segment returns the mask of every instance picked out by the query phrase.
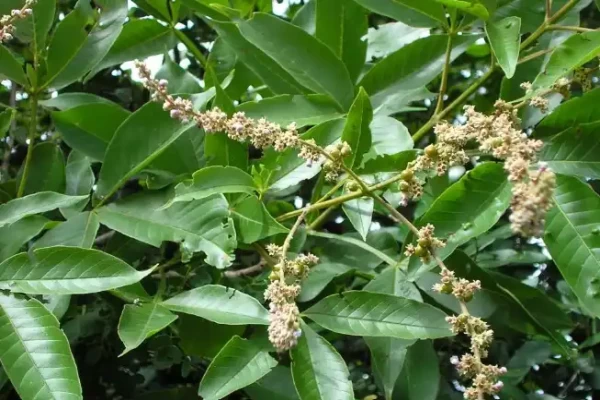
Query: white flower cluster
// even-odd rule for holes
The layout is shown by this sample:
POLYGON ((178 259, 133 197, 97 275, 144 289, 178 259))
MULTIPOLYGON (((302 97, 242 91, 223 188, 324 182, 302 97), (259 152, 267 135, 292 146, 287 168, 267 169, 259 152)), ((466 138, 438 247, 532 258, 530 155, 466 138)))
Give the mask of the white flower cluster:
POLYGON ((15 28, 13 24, 18 20, 26 18, 32 14, 32 8, 35 4, 37 0, 26 0, 24 6, 20 9, 16 9, 12 10, 10 15, 5 15, 0 18, 0 43, 6 42, 12 39, 15 28))

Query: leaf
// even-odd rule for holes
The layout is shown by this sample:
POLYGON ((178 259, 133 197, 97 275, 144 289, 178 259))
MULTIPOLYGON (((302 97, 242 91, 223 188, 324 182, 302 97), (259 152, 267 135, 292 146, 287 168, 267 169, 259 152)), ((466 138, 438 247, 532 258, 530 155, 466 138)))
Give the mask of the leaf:
POLYGON ((62 207, 66 207, 77 204, 89 196, 69 196, 51 192, 41 192, 20 198, 14 199, 4 204, 0 205, 0 227, 10 224, 30 215, 38 214, 53 210, 62 207))
POLYGON ((199 170, 194 173, 191 181, 186 181, 177 185, 175 189, 175 195, 171 202, 186 202, 186 201, 203 199, 219 193, 244 193, 251 194, 255 193, 258 189, 251 176, 239 168, 228 166, 210 166, 199 170))
POLYGON ((128 180, 137 174, 154 160, 171 144, 183 134, 191 129, 197 129, 194 123, 182 124, 178 121, 170 118, 168 113, 163 111, 160 104, 149 102, 128 117, 119 127, 115 133, 106 151, 97 186, 96 194, 99 198, 103 199, 112 195, 128 180))
POLYGON ((72 93, 65 93, 59 94, 55 97, 45 100, 40 100, 39 104, 48 108, 55 108, 62 111, 77 107, 82 105, 99 103, 104 104, 108 104, 118 106, 117 104, 105 98, 89 93, 79 93, 76 92, 72 93))
POLYGON ((84 294, 100 292, 132 284, 139 281, 152 272, 152 269, 145 271, 137 271, 123 261, 106 253, 97 250, 60 246, 34 250, 32 255, 25 253, 18 254, 6 260, 0 264, 0 285, 14 292, 32 294, 84 294))
POLYGON ((106 150, 111 140, 120 126, 131 114, 120 106, 110 103, 90 103, 73 107, 66 110, 52 113, 52 117, 57 129, 61 134, 63 139, 69 146, 96 161, 103 161, 106 150))
POLYGON ((316 333, 308 325, 302 324, 302 334, 296 347, 291 350, 292 363, 291 367, 295 388, 301 400, 354 400, 354 393, 347 366, 343 359, 332 345, 316 333))
POLYGON ((232 210, 232 217, 236 227, 237 239, 243 243, 253 243, 262 239, 278 234, 288 232, 288 230, 275 219, 270 214, 263 203, 255 196, 250 196, 234 206, 232 210))
POLYGON ((554 50, 544 69, 536 78, 533 83, 533 90, 548 88, 560 78, 564 76, 576 68, 596 57, 600 52, 600 32, 583 32, 585 33, 576 34, 570 37, 554 50))
POLYGON ((344 264, 330 263, 326 263, 320 262, 319 264, 312 268, 310 270, 307 278, 302 281, 300 294, 297 298, 297 302, 307 302, 312 300, 318 296, 334 278, 352 271, 352 269, 344 264))
POLYGON ((75 150, 72 150, 69 155, 65 169, 66 181, 66 186, 65 193, 72 196, 81 195, 87 195, 91 192, 95 179, 91 166, 90 160, 84 155, 75 150))
POLYGON ((473 15, 485 21, 489 19, 490 15, 489 12, 483 4, 479 3, 479 0, 469 1, 471 0, 434 0, 437 2, 473 15))
MULTIPOLYGON (((358 85, 363 87, 370 96, 371 102, 374 109, 378 108, 400 92, 415 89, 420 89, 429 83, 441 73, 445 60, 445 53, 447 45, 447 37, 443 35, 434 35, 415 41, 403 47, 379 62, 364 75, 358 85)), ((455 59, 469 47, 479 36, 461 35, 454 40, 454 47, 451 53, 451 61, 455 59)))
POLYGON ((342 209, 352 225, 365 241, 370 229, 374 206, 374 199, 368 196, 364 196, 346 202, 342 204, 342 209))
POLYGON ((240 32, 246 39, 259 48, 274 60, 301 84, 317 93, 327 94, 333 98, 342 109, 348 109, 351 105, 353 94, 353 86, 347 69, 329 48, 299 28, 274 16, 256 12, 251 19, 240 23, 240 32))
POLYGON ((349 73, 352 82, 356 81, 364 66, 367 48, 367 43, 361 39, 367 34, 368 29, 367 14, 364 9, 352 0, 316 0, 316 38, 329 47, 338 58, 343 61, 349 73))
POLYGON ((429 29, 425 28, 416 28, 405 24, 401 22, 394 22, 381 24, 374 28, 369 28, 367 36, 367 61, 371 61, 374 58, 383 58, 416 40, 424 37, 429 36, 429 29))
MULTIPOLYGON (((25 184, 24 195, 45 191, 62 193, 65 189, 65 165, 64 156, 59 146, 52 143, 46 142, 35 145, 33 149, 29 166, 29 172, 25 184)), ((17 178, 20 183, 22 178, 23 170, 21 170, 17 178)))
POLYGON ((600 224, 600 197, 591 187, 575 178, 558 175, 556 188, 554 194, 555 207, 548 211, 544 240, 553 259, 564 278, 585 308, 594 315, 600 316, 600 245, 598 228, 600 224))
POLYGON ((345 165, 350 168, 361 164, 364 154, 370 150, 372 142, 370 124, 373 118, 373 112, 368 95, 361 87, 358 94, 350 108, 342 134, 341 141, 349 144, 352 152, 348 157, 344 158, 345 165))
POLYGON ((291 372, 289 368, 277 365, 274 369, 257 382, 245 388, 244 391, 249 395, 252 400, 261 400, 265 399, 274 400, 299 400, 298 396, 296 392, 292 378, 291 372))
POLYGON ((164 63, 161 68, 157 73, 155 77, 157 79, 164 79, 168 81, 168 91, 172 94, 181 94, 185 93, 189 94, 202 92, 202 89, 196 78, 190 73, 174 62, 169 55, 166 55, 164 59, 164 63))
POLYGON ((479 253, 476 255, 478 264, 484 268, 495 268, 507 265, 528 265, 538 263, 546 263, 551 259, 541 251, 542 249, 536 246, 524 246, 524 248, 514 249, 512 241, 510 243, 511 247, 507 248, 501 248, 479 253))
POLYGON ((418 339, 446 337, 453 335, 450 331, 443 312, 431 306, 417 301, 385 294, 372 293, 357 291, 348 291, 339 295, 335 294, 324 299, 304 312, 303 314, 325 328, 338 333, 358 336, 391 337, 402 339, 418 339))
POLYGON ((0 138, 4 137, 8 133, 11 126, 11 124, 16 113, 16 110, 10 109, 5 110, 7 111, 1 112, 0 113, 0 138))
MULTIPOLYGON (((405 169, 409 162, 413 161, 418 154, 416 150, 407 150, 409 151, 404 151, 394 154, 385 154, 372 158, 375 151, 369 152, 362 167, 356 171, 360 175, 365 175, 383 172, 397 172, 405 169)), ((377 132, 379 128, 372 128, 372 132, 377 132)), ((374 146, 379 147, 376 143, 374 146)))
POLYGON ((540 160, 546 162, 553 171, 562 174, 582 177, 596 179, 600 178, 600 136, 598 133, 599 123, 592 123, 569 129, 553 137, 550 141, 546 142, 544 147, 540 155, 540 160))
POLYGON ((538 341, 527 341, 519 348, 518 348, 511 358, 507 365, 508 373, 503 376, 503 380, 508 383, 517 384, 527 375, 530 369, 536 365, 542 364, 552 356, 552 347, 550 343, 538 341))
POLYGON ((583 96, 573 98, 561 104, 536 127, 535 134, 538 137, 545 137, 565 131, 571 128, 577 128, 583 125, 585 130, 588 125, 592 127, 594 122, 600 121, 600 114, 593 105, 600 100, 600 87, 584 94, 583 96))
POLYGON ((408 130, 403 123, 391 117, 376 115, 371 122, 369 128, 370 128, 372 143, 371 149, 365 154, 362 165, 366 165, 371 160, 384 155, 392 155, 410 150, 415 146, 408 130))
POLYGON ((67 246, 85 248, 92 248, 98 230, 100 225, 98 216, 93 212, 84 212, 70 218, 56 227, 46 232, 41 238, 37 240, 33 248, 40 248, 56 246, 67 246))
POLYGON ((13 81, 23 86, 28 87, 28 80, 23 69, 24 63, 19 61, 15 56, 9 49, 2 45, 0 45, 0 76, 4 77, 13 81))
POLYGON ((21 247, 40 233, 46 226, 49 221, 45 218, 40 216, 30 216, 17 221, 9 225, 3 226, 0 230, 0 262, 17 253, 21 247))
POLYGON ((140 346, 144 340, 152 336, 168 326, 177 319, 177 316, 164 307, 156 303, 147 303, 149 304, 136 305, 128 304, 124 306, 117 329, 118 336, 126 347, 121 356, 140 346))
MULTIPOLYGON (((270 152, 263 158, 261 163, 267 168, 274 171, 269 181, 271 191, 278 191, 286 189, 318 174, 321 166, 314 162, 312 166, 307 165, 305 160, 298 157, 298 151, 290 149, 282 153, 270 152)), ((344 119, 336 119, 319 124, 312 128, 301 136, 303 140, 314 139, 319 146, 324 147, 333 143, 341 137, 344 126, 344 119)))
POLYGON ((343 116, 334 102, 326 95, 283 95, 271 97, 257 101, 247 102, 240 105, 236 110, 244 112, 249 117, 255 119, 265 118, 271 122, 276 123, 284 127, 294 122, 298 128, 319 124, 343 116))
POLYGON ((497 21, 486 23, 485 28, 490 45, 498 62, 508 79, 513 77, 516 69, 519 56, 520 44, 520 34, 521 18, 514 16, 497 21))
POLYGON ((388 294, 408 299, 411 299, 419 302, 423 302, 421 295, 414 283, 409 281, 405 273, 401 270, 399 266, 393 266, 385 270, 368 283, 364 288, 365 291, 370 292, 388 294))
MULTIPOLYGON (((22 42, 31 44, 31 49, 34 53, 39 54, 46 50, 46 43, 47 35, 53 25, 56 8, 56 0, 39 0, 31 7, 32 13, 29 17, 15 21, 14 25, 15 29, 14 35, 22 42)), ((23 0, 4 0, 0 6, 0 15, 9 15, 13 9, 21 9, 23 6, 23 0)))
POLYGON ((181 293, 161 303, 165 307, 173 311, 194 315, 220 324, 233 325, 246 325, 250 324, 259 325, 268 325, 269 321, 268 312, 256 299, 246 294, 235 289, 217 285, 205 285, 205 286, 181 293))
POLYGON ((447 24, 443 8, 440 4, 430 1, 425 2, 416 0, 354 0, 359 4, 368 9, 379 14, 401 21, 411 26, 426 27, 431 27, 437 25, 441 22, 443 24, 447 24))
POLYGON ((437 399, 440 379, 439 362, 431 341, 418 341, 409 347, 404 365, 400 378, 397 382, 393 399, 412 400, 433 400, 437 399))
POLYGON ((74 400, 83 399, 82 391, 77 372, 77 368, 66 337, 59 327, 59 322, 40 302, 35 299, 26 300, 11 294, 0 291, 0 359, 5 370, 20 398, 24 400, 47 399, 70 399, 74 400))
POLYGON ((143 59, 153 55, 164 54, 174 47, 177 42, 172 30, 168 27, 161 24, 156 19, 135 19, 128 22, 124 25, 120 34, 108 52, 90 74, 91 77, 101 70, 124 62, 136 59, 143 59))
POLYGON ((169 241, 180 243, 184 255, 190 255, 197 252, 204 252, 206 256, 206 262, 219 268, 224 268, 230 265, 233 258, 231 254, 235 246, 235 236, 233 224, 228 220, 229 214, 227 202, 223 196, 219 195, 196 201, 184 203, 176 203, 167 208, 162 207, 169 199, 167 192, 147 192, 131 196, 123 200, 101 208, 97 212, 102 224, 127 236, 159 248, 164 241, 169 241))
POLYGON ((267 374, 277 365, 277 361, 270 356, 267 351, 261 349, 248 340, 243 339, 238 336, 234 336, 221 350, 213 360, 209 366, 199 386, 198 394, 205 400, 218 400, 237 390, 245 387, 255 382, 267 374))

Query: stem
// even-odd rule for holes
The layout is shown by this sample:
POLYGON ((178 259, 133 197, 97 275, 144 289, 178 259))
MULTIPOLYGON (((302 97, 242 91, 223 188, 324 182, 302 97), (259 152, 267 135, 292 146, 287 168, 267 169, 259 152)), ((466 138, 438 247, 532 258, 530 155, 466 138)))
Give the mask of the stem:
POLYGON ((551 25, 547 27, 547 30, 572 31, 575 32, 590 32, 597 31, 597 30, 589 28, 574 26, 551 25))
POLYGON ((553 15, 546 20, 525 40, 521 44, 520 49, 522 50, 528 47, 538 39, 541 35, 547 31, 548 27, 552 25, 559 20, 581 0, 571 0, 567 3, 553 15))
POLYGON ((328 208, 316 219, 311 223, 310 222, 309 229, 312 230, 317 230, 325 221, 333 211, 337 208, 337 204, 336 206, 332 206, 328 208))
MULTIPOLYGON (((13 146, 13 141, 12 134, 16 126, 16 121, 13 116, 9 130, 5 140, 6 148, 3 157, 2 164, 1 168, 2 174, 0 181, 3 182, 9 177, 10 161, 10 157, 12 152, 13 146)), ((9 101, 10 103, 10 108, 15 109, 16 107, 16 101, 17 85, 15 81, 11 81, 11 88, 9 101)))
POLYGON ((437 114, 441 112, 443 108, 444 98, 447 89, 448 79, 450 67, 452 46, 452 33, 448 34, 447 46, 445 56, 445 62, 444 67, 442 73, 442 78, 439 91, 437 104, 434 113, 437 114))
POLYGON ((266 260, 265 262, 263 258, 259 263, 242 269, 229 271, 229 270, 224 272, 224 275, 228 278, 235 278, 243 276, 250 275, 257 273, 263 270, 263 269, 266 264, 266 260))
POLYGON ((541 50, 530 54, 518 60, 517 65, 530 61, 536 58, 547 54, 553 51, 555 49, 551 49, 541 50))
POLYGON ((285 277, 284 273, 285 268, 283 266, 285 262, 287 253, 291 244, 291 240, 292 240, 295 233, 298 229, 302 222, 308 211, 306 208, 305 208, 298 217, 296 221, 290 230, 282 246, 281 257, 279 261, 281 265, 279 272, 280 281, 285 283, 285 277))
POLYGON ((38 97, 37 93, 32 93, 31 98, 31 110, 29 130, 28 138, 29 142, 24 166, 23 172, 17 193, 17 197, 21 197, 24 193, 25 188, 30 169, 33 150, 35 137, 37 132, 37 121, 38 101, 38 97))
POLYGON ((276 264, 276 260, 275 260, 271 257, 263 246, 258 243, 255 243, 252 245, 254 248, 268 265, 272 267, 276 264))
POLYGON ((546 0, 545 3, 546 4, 545 11, 545 20, 549 20, 551 16, 552 10, 552 0, 546 0))
POLYGON ((181 31, 172 27, 175 34, 181 41, 186 47, 190 53, 192 53, 199 63, 201 65, 206 68, 207 62, 206 58, 201 51, 190 38, 181 31))

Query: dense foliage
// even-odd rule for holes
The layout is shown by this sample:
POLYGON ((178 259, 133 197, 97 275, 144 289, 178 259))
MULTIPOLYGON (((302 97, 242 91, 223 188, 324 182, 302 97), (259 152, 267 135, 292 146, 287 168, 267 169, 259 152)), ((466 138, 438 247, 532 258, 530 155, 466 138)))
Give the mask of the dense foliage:
POLYGON ((600 331, 600 88, 596 88, 600 51, 600 0, 317 0, 289 2, 259 0, 4 0, 0 1, 0 132, 3 136, 0 197, 0 399, 48 400, 129 399, 373 400, 594 399, 600 394, 600 331))

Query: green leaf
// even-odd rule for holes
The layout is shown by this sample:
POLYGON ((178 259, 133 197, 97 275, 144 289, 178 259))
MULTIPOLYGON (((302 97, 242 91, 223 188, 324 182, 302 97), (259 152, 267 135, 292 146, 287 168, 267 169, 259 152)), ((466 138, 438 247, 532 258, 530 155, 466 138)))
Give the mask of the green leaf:
POLYGON ((269 325, 269 320, 268 311, 254 298, 246 294, 235 289, 217 285, 208 285, 181 293, 161 303, 165 307, 173 311, 197 316, 220 324, 233 325, 246 325, 250 324, 259 325, 269 325))
MULTIPOLYGON (((55 16, 56 4, 56 0, 38 0, 31 8, 33 13, 25 19, 18 20, 14 23, 15 29, 14 35, 23 42, 30 43, 33 52, 39 54, 46 50, 46 43, 47 35, 53 24, 55 16)), ((4 0, 0 6, 0 15, 9 15, 13 9, 22 9, 24 1, 20 0, 4 0)))
POLYGON ((62 207, 66 207, 77 204, 89 196, 69 196, 51 192, 41 192, 20 198, 14 199, 4 204, 0 205, 0 227, 10 224, 30 215, 38 214, 53 210, 62 207))
POLYGON ((240 23, 240 31, 245 38, 272 58, 301 84, 317 93, 327 94, 333 98, 342 109, 348 109, 352 101, 354 89, 347 69, 329 48, 299 28, 274 16, 256 12, 251 19, 240 23))
POLYGON ((365 286, 363 290, 370 292, 388 294, 421 302, 423 301, 420 293, 414 283, 409 281, 404 271, 401 270, 399 266, 392 266, 382 272, 365 286))
POLYGON ((519 348, 518 348, 507 364, 508 373, 503 376, 503 381, 514 384, 518 384, 529 372, 532 367, 543 363, 551 357, 552 353, 552 347, 550 343, 538 341, 527 341, 519 348))
POLYGON ((538 75, 533 83, 533 90, 547 88, 556 82, 559 78, 563 77, 576 68, 589 61, 600 54, 600 32, 584 32, 570 37, 554 50, 543 71, 538 75))
POLYGON ((541 251, 543 250, 537 246, 524 246, 518 249, 513 248, 514 244, 511 240, 508 244, 511 247, 501 248, 495 248, 492 250, 479 253, 476 255, 478 264, 484 268, 495 268, 507 265, 529 265, 537 263, 546 263, 551 259, 541 251))
POLYGON ((202 92, 202 89, 197 79, 190 73, 174 62, 169 55, 166 55, 164 59, 164 63, 161 68, 157 73, 155 77, 157 79, 164 79, 168 81, 168 91, 172 94, 184 94, 182 93, 190 94, 202 92))
POLYGON ((598 130, 600 127, 600 123, 592 123, 569 129, 553 137, 550 141, 546 142, 540 156, 540 160, 546 162, 553 171, 561 174, 598 179, 600 178, 600 135, 598 130))
POLYGON ((473 15, 484 20, 488 20, 490 16, 489 12, 486 7, 477 0, 434 0, 437 2, 473 15))
POLYGON ((46 232, 41 238, 37 240, 33 248, 40 248, 56 246, 67 246, 85 248, 92 248, 99 226, 99 217, 93 212, 83 212, 70 218, 56 227, 46 232))
POLYGON ((369 126, 371 134, 372 144, 371 149, 364 155, 363 165, 368 164, 370 160, 377 158, 379 156, 388 155, 392 155, 413 149, 414 144, 409 132, 405 125, 394 118, 380 115, 376 115, 373 119, 369 126))
POLYGON ((244 112, 249 117, 255 119, 265 118, 272 122, 285 127, 294 122, 298 128, 319 124, 339 117, 343 115, 339 110, 334 101, 327 96, 323 95, 280 95, 253 102, 247 102, 240 105, 236 110, 244 112))
POLYGON ((513 77, 516 69, 519 56, 520 44, 520 38, 521 18, 514 16, 497 21, 486 23, 485 28, 490 45, 498 62, 508 79, 513 77))
POLYGON ((22 246, 35 237, 45 228, 49 221, 45 218, 40 216, 30 216, 0 228, 0 262, 17 253, 22 246))
POLYGON ((117 104, 105 98, 89 93, 79 93, 76 92, 72 93, 63 93, 49 99, 39 101, 39 104, 48 108, 55 108, 62 111, 77 107, 82 105, 99 103, 117 106, 117 104))
POLYGON ((81 195, 87 195, 91 192, 95 179, 94 174, 91 168, 91 162, 86 156, 76 150, 72 150, 69 155, 65 169, 66 181, 66 186, 65 193, 72 196, 81 195))
POLYGON ((183 124, 169 117, 168 113, 162 110, 161 104, 150 102, 143 106, 127 118, 119 127, 115 133, 106 151, 97 186, 96 194, 99 198, 103 199, 112 195, 125 183, 153 161, 171 144, 183 134, 191 129, 197 129, 194 122, 183 124))
POLYGON ((544 240, 553 259, 564 278, 585 308, 594 315, 600 316, 600 235, 598 231, 600 224, 600 196, 588 185, 575 178, 558 175, 556 188, 554 194, 555 207, 551 209, 547 215, 546 229, 544 240))
MULTIPOLYGON (((356 171, 360 175, 365 175, 383 172, 395 172, 404 170, 407 166, 409 162, 413 161, 416 157, 418 153, 414 149, 393 154, 386 154, 373 157, 374 151, 369 152, 363 165, 360 169, 356 171)), ((372 132, 376 132, 380 129, 372 127, 372 132)), ((380 147, 375 143, 372 149, 380 147)), ((389 143, 386 140, 384 143, 389 143)))
POLYGON ((121 355, 125 354, 141 345, 144 340, 152 336, 168 326, 177 319, 177 316, 164 307, 156 303, 147 303, 149 304, 136 305, 128 304, 124 306, 123 311, 120 317, 117 329, 119 337, 125 346, 125 349, 121 355))
POLYGON ((184 257, 197 252, 204 252, 206 256, 206 262, 219 268, 224 268, 230 265, 233 258, 231 254, 235 246, 235 233, 233 225, 229 219, 228 204, 223 196, 219 195, 200 200, 183 203, 176 203, 167 208, 163 207, 169 199, 168 192, 158 192, 150 193, 146 192, 131 196, 121 201, 101 208, 97 211, 102 224, 125 235, 159 248, 164 241, 169 241, 180 243, 184 257))
MULTIPOLYGON (((511 197, 511 188, 506 178, 506 174, 501 164, 493 163, 482 163, 472 170, 468 172, 457 182, 444 191, 433 203, 423 216, 419 218, 416 225, 420 227, 429 223, 434 225, 436 237, 447 238, 446 246, 437 252, 438 256, 443 259, 449 255, 459 246, 487 231, 494 226, 509 206, 511 197)), ((422 272, 428 271, 438 265, 433 262, 422 264, 417 258, 413 257, 409 265, 409 271, 412 277, 417 277, 422 272)))
POLYGON ((0 76, 4 77, 13 81, 23 86, 28 87, 28 80, 23 69, 24 63, 19 61, 11 51, 4 46, 0 44, 0 76))
POLYGON ((305 400, 354 400, 354 393, 347 366, 343 359, 332 345, 316 333, 308 325, 302 324, 302 334, 296 347, 291 350, 292 361, 291 368, 295 387, 300 399, 305 400))
MULTIPOLYGON (((45 191, 62 193, 65 189, 65 162, 63 153, 59 146, 53 143, 46 142, 35 145, 32 152, 28 176, 25 185, 24 194, 31 194, 45 191)), ((19 182, 21 181, 23 170, 21 170, 17 178, 19 182)))
POLYGON ((441 5, 431 1, 405 0, 354 0, 359 4, 368 9, 379 14, 401 21, 411 26, 426 27, 431 27, 440 24, 446 25, 447 23, 443 8, 441 5))
POLYGON ((436 400, 438 394, 440 378, 439 364, 437 356, 431 341, 419 341, 408 348, 404 365, 401 375, 396 384, 394 399, 403 400, 436 400))
POLYGON ((386 337, 393 337, 401 339, 418 339, 448 337, 452 335, 444 313, 434 307, 417 301, 385 294, 372 293, 357 291, 350 291, 337 295, 332 295, 324 299, 304 312, 303 314, 327 329, 342 334, 361 336, 386 337))
MULTIPOLYGON (((428 84, 440 74, 445 63, 445 55, 447 44, 447 37, 443 35, 434 35, 415 41, 403 47, 379 62, 364 75, 359 83, 366 91, 370 95, 373 108, 377 109, 396 96, 401 92, 413 89, 419 89, 428 84)), ((451 61, 455 59, 467 49, 479 36, 473 35, 461 35, 454 40, 454 47, 451 53, 451 61)))
POLYGON ((203 199, 219 193, 244 193, 251 194, 255 193, 258 189, 251 176, 239 168, 227 166, 208 166, 194 173, 191 181, 186 181, 177 185, 175 189, 175 194, 172 202, 186 202, 186 201, 203 199))
POLYGON ((52 117, 57 129, 61 134, 63 139, 71 148, 76 150, 96 161, 103 161, 107 147, 120 126, 131 114, 126 110, 116 104, 108 103, 90 103, 77 106, 61 111, 52 113, 52 117))
POLYGON ((235 335, 242 335, 247 327, 244 325, 228 325, 218 324, 205 319, 186 314, 179 315, 179 322, 178 329, 181 349, 185 351, 186 355, 213 359, 227 342, 235 335), (203 335, 199 341, 199 331, 203 335))
POLYGON ((299 400, 298 396, 295 389, 290 369, 279 365, 274 368, 270 372, 257 382, 245 388, 244 391, 249 395, 252 400, 261 400, 265 399, 274 400, 299 400))
MULTIPOLYGON (((307 165, 306 161, 300 158, 297 150, 288 149, 282 153, 270 152, 264 157, 261 163, 267 168, 274 171, 269 181, 271 191, 278 191, 286 189, 318 174, 320 167, 319 163, 315 163, 311 166, 307 165)), ((336 119, 319 124, 312 128, 301 136, 303 140, 314 139, 319 146, 324 147, 333 143, 341 137, 344 127, 344 119, 336 119)))
POLYGON ((26 300, 11 294, 0 291, 0 360, 5 370, 20 398, 24 400, 47 399, 60 399, 83 400, 82 391, 77 372, 77 368, 66 337, 60 328, 58 320, 36 299, 26 300))
POLYGON ((25 253, 18 254, 6 260, 0 264, 0 285, 14 292, 33 294, 83 294, 100 292, 132 284, 139 281, 152 272, 152 269, 144 271, 137 271, 126 263, 115 257, 97 250, 60 246, 34 250, 32 255, 25 253))
POLYGON ((326 263, 320 262, 319 264, 312 268, 310 270, 307 278, 302 281, 300 294, 297 298, 297 302, 307 302, 312 300, 318 296, 334 278, 347 273, 353 269, 343 264, 331 263, 326 263))
POLYGON ((365 241, 368 234, 371 223, 374 207, 374 199, 368 196, 364 196, 346 202, 342 204, 342 209, 352 225, 365 241))
POLYGON ((383 58, 412 42, 423 37, 429 36, 429 29, 425 28, 416 28, 405 24, 401 22, 392 22, 378 25, 374 28, 369 28, 367 36, 367 61, 371 61, 374 58, 383 58))
POLYGON ((221 350, 213 360, 209 366, 199 386, 198 394, 205 400, 218 400, 237 390, 245 387, 255 382, 267 374, 277 365, 277 361, 270 356, 267 351, 261 349, 248 340, 243 339, 238 336, 234 336, 221 350))
POLYGON ((288 230, 275 219, 270 214, 263 203, 255 196, 250 196, 234 206, 231 211, 233 220, 236 228, 237 238, 241 243, 253 243, 262 239, 278 234, 288 232, 288 230))
POLYGON ((370 124, 373 118, 373 110, 370 103, 369 97, 362 87, 350 108, 342 134, 341 140, 349 144, 351 148, 352 152, 348 157, 344 158, 345 165, 350 168, 361 165, 364 154, 370 150, 372 142, 370 124))
POLYGON ((545 137, 565 131, 571 128, 577 128, 581 126, 593 125, 594 122, 600 121, 600 114, 594 106, 600 99, 600 87, 584 94, 583 96, 573 98, 563 103, 558 107, 549 115, 540 122, 535 131, 536 137, 545 137))
POLYGON ((367 47, 367 43, 361 39, 366 35, 368 30, 367 15, 364 9, 357 4, 354 0, 316 0, 316 38, 329 47, 336 56, 344 62, 349 73, 351 81, 355 82, 361 72, 365 62, 367 47))
POLYGON ((120 34, 106 55, 94 69, 90 74, 91 77, 101 70, 124 62, 139 59, 143 59, 153 55, 161 54, 165 54, 176 45, 177 41, 172 31, 168 26, 164 26, 154 19, 138 19, 131 20, 124 25, 120 34))
POLYGON ((8 109, 5 111, 0 113, 0 138, 4 137, 9 132, 11 124, 16 113, 16 110, 12 109, 8 109))

